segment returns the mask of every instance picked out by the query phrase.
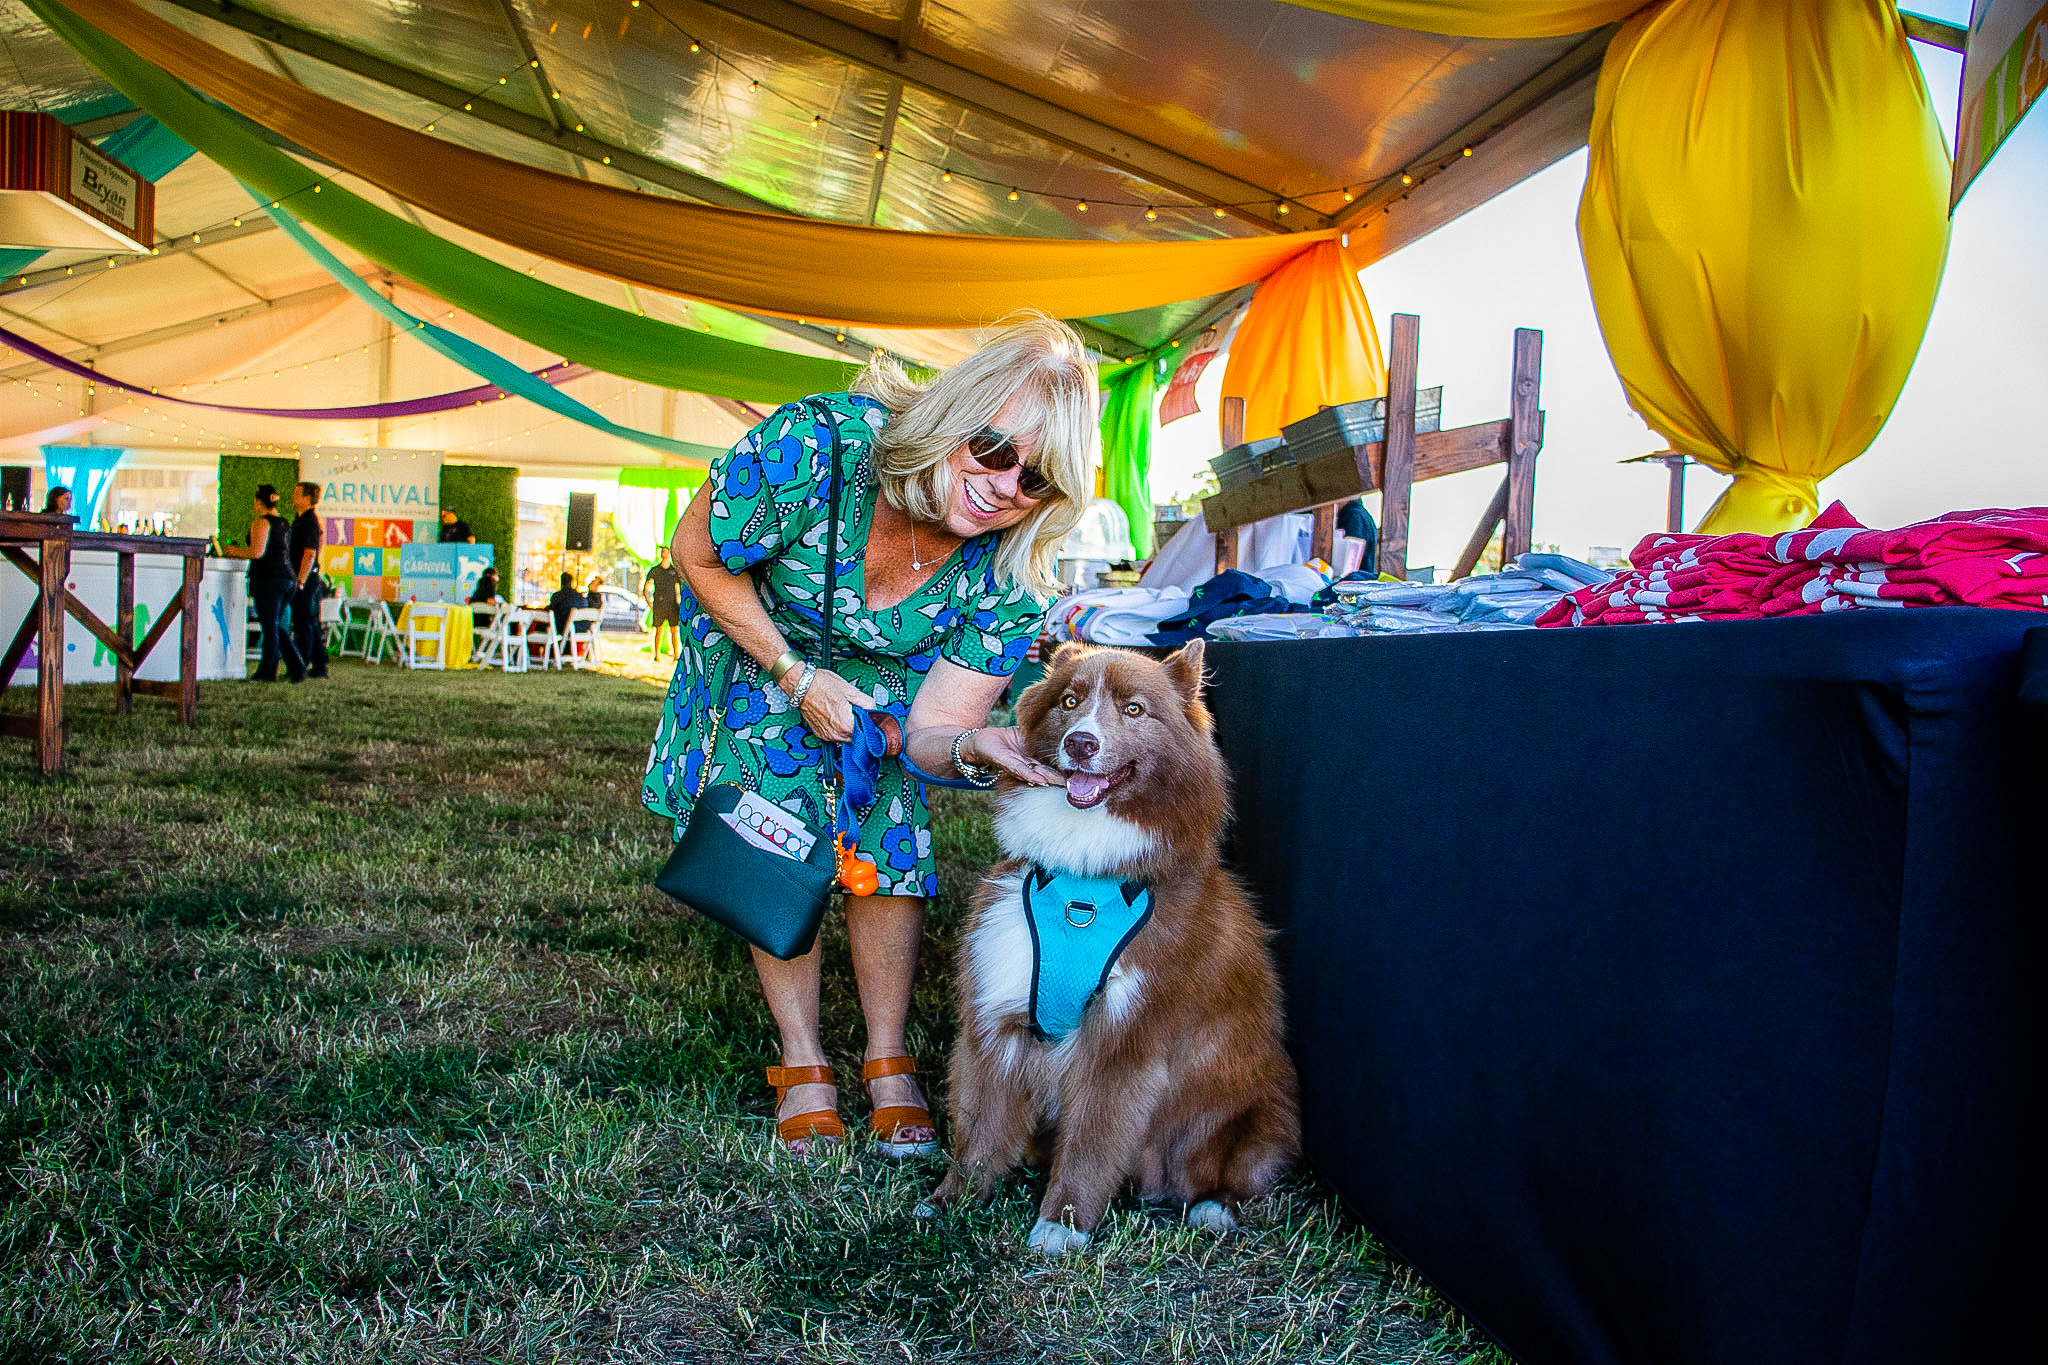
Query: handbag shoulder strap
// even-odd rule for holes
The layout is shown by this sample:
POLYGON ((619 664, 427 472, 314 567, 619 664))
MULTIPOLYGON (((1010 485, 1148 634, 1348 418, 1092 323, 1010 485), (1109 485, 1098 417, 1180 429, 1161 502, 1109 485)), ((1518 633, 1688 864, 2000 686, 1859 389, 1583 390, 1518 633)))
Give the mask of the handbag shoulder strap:
MULTIPOLYGON (((828 478, 828 498, 821 648, 820 672, 832 669, 833 627, 836 604, 837 570, 840 546, 841 497, 843 485, 842 470, 842 441, 837 419, 825 399, 813 399, 819 420, 829 429, 831 445, 828 478)), ((841 777, 836 747, 827 742, 824 746, 828 784, 828 807, 837 810, 837 788, 841 777)))

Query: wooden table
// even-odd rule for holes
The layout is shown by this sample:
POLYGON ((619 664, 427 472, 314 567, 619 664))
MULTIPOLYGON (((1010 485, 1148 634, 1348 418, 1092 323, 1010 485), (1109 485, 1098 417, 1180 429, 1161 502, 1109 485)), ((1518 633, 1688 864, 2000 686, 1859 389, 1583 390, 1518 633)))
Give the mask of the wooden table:
POLYGON ((67 613, 86 627, 116 659, 116 711, 128 715, 135 691, 176 701, 179 724, 195 722, 198 691, 198 602, 206 550, 204 540, 76 531, 72 516, 0 511, 0 555, 20 569, 37 587, 35 603, 0 659, 0 691, 8 687, 30 644, 38 642, 37 712, 34 717, 0 716, 0 732, 30 738, 36 745, 38 767, 45 775, 58 771, 62 764, 64 619, 67 613), (169 555, 184 559, 180 595, 160 613, 145 639, 135 643, 135 557, 139 554, 169 555), (109 628, 65 586, 74 549, 114 552, 117 560, 117 623, 109 628), (139 679, 133 676, 175 622, 180 626, 180 677, 175 683, 139 679))

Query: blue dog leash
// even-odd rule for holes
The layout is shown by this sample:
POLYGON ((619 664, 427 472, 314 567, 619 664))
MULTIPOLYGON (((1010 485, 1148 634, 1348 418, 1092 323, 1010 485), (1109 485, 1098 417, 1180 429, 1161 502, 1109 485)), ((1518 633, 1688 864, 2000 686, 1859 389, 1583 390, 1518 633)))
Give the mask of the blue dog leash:
MULTIPOLYGON (((872 802, 878 789, 880 763, 888 754, 887 738, 876 718, 877 714, 889 714, 902 727, 905 718, 892 709, 875 713, 857 707, 853 711, 853 739, 841 746, 841 763, 844 777, 843 794, 857 806, 872 802)), ((941 777, 924 771, 911 759, 906 750, 896 756, 906 772, 924 785, 972 790, 975 785, 963 779, 941 777)))

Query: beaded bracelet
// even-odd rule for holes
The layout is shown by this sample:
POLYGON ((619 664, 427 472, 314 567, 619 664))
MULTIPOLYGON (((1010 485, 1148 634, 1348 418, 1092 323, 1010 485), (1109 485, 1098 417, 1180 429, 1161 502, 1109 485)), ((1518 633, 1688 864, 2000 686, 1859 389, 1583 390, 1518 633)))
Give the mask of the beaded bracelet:
POLYGON ((990 768, 976 765, 964 760, 962 752, 965 742, 982 727, 962 730, 952 745, 952 759, 954 767, 966 781, 979 789, 994 786, 997 774, 990 768))

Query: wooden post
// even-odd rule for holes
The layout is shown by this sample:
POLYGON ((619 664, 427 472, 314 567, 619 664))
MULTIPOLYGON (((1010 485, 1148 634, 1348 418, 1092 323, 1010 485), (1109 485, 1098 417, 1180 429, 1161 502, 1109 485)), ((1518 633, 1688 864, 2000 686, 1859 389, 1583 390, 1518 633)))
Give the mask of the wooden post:
POLYGON ((133 658, 133 648, 135 644, 134 615, 134 591, 135 557, 132 552, 119 552, 117 556, 117 594, 115 632, 124 648, 115 652, 115 706, 118 714, 131 714, 135 664, 133 658))
POLYGON ((1311 548, 1311 557, 1333 563, 1336 525, 1337 503, 1326 503, 1313 509, 1311 548))
POLYGON ((1509 479, 1504 478, 1450 575, 1451 582, 1469 576, 1474 570, 1491 540, 1494 530, 1502 523, 1509 495, 1509 479))
POLYGON ((63 675, 66 638, 65 599, 69 563, 69 530, 47 535, 41 540, 38 590, 38 714, 37 755, 40 771, 47 776, 61 769, 64 732, 63 709, 63 675))
MULTIPOLYGON (((1391 342, 1388 353, 1388 394, 1384 445, 1379 560, 1379 573, 1405 579, 1415 454, 1415 404, 1419 345, 1419 316, 1399 313, 1392 316, 1391 342)), ((1371 471, 1361 464, 1360 475, 1366 486, 1372 486, 1371 471)), ((1361 463, 1366 460, 1365 448, 1356 449, 1361 463)))
POLYGON ((1507 466, 1508 498, 1504 517, 1503 566, 1532 548, 1535 459, 1541 447, 1540 379, 1542 331, 1518 327, 1515 333, 1507 466))
POLYGON ((1670 481, 1667 514, 1667 531, 1682 532, 1684 521, 1684 490, 1686 457, 1680 454, 1665 459, 1670 481))
POLYGON ((195 725, 198 695, 200 587, 206 561, 196 555, 184 557, 181 594, 180 657, 178 720, 181 725, 195 725))
MULTIPOLYGON (((1227 450, 1243 443, 1245 426, 1245 400, 1240 396, 1222 398, 1220 421, 1222 447, 1227 450)), ((1220 574, 1237 567, 1238 528, 1215 534, 1215 572, 1220 574)))

